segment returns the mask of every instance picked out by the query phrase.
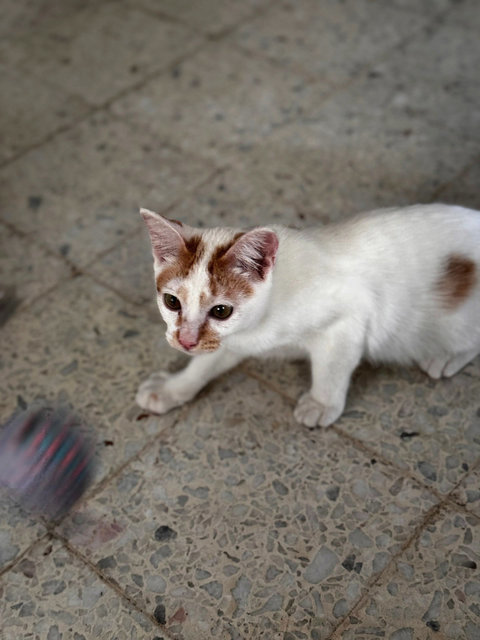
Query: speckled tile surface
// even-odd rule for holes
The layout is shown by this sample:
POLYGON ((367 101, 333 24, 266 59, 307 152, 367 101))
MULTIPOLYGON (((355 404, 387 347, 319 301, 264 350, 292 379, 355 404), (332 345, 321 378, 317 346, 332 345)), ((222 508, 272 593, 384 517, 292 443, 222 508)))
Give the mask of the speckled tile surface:
POLYGON ((466 509, 480 517, 480 459, 476 465, 455 490, 452 495, 453 499, 461 504, 465 505, 466 509))
POLYGON ((6 53, 9 49, 10 41, 18 39, 28 37, 40 27, 52 24, 60 18, 73 17, 86 6, 85 0, 68 0, 68 2, 60 3, 52 2, 49 0, 22 0, 22 3, 15 0, 4 0, 2 3, 2 20, 0 26, 0 33, 2 37, 2 43, 9 43, 3 50, 6 53))
POLYGON ((2 132, 2 143, 0 151, 0 161, 4 161, 14 156, 23 150, 44 140, 55 130, 67 126, 87 113, 87 105, 78 97, 70 95, 59 88, 53 91, 51 87, 26 71, 17 69, 11 69, 5 65, 0 65, 0 83, 2 87, 0 94, 0 128, 2 132))
POLYGON ((100 112, 0 171, 0 211, 3 218, 23 231, 80 266, 87 264, 98 254, 113 246, 124 236, 140 227, 139 206, 145 206, 161 211, 179 199, 186 189, 200 183, 208 177, 214 168, 209 162, 193 155, 186 156, 140 128, 111 118, 108 113, 100 112))
POLYGON ((96 574, 55 541, 42 541, 8 574, 0 579, 0 631, 4 640, 17 640, 21 638, 44 638, 48 640, 67 638, 82 640, 93 638, 117 638, 121 640, 141 640, 154 637, 158 632, 158 627, 149 619, 131 607, 110 587, 100 580, 96 574))
MULTIPOLYGON (((360 441, 398 467, 415 475, 419 480, 443 493, 449 493, 473 466, 480 455, 480 404, 478 400, 480 389, 480 361, 477 357, 464 371, 449 379, 436 381, 430 379, 418 369, 362 366, 354 373, 349 391, 345 412, 336 424, 339 429, 360 441)), ((252 359, 245 363, 245 368, 266 381, 294 402, 309 386, 309 365, 303 362, 285 363, 252 359)))
POLYGON ((163 610, 167 627, 177 638, 212 638, 224 628, 246 637, 266 637, 277 629, 293 628, 306 633, 321 632, 323 638, 358 599, 369 580, 380 572, 413 531, 423 515, 436 501, 429 492, 390 473, 388 469, 342 443, 334 433, 310 433, 294 424, 288 404, 241 373, 234 373, 204 394, 169 435, 130 467, 106 490, 63 525, 60 532, 126 590, 129 596, 148 611, 163 610), (102 545, 97 530, 114 525, 120 533, 102 545))
POLYGON ((44 525, 36 518, 31 517, 15 503, 10 495, 0 488, 0 573, 5 570, 11 564, 37 540, 47 533, 44 525))
POLYGON ((114 113, 146 126, 154 133, 188 151, 194 151, 199 149, 215 158, 230 158, 246 146, 257 143, 278 127, 298 117, 307 99, 319 101, 331 90, 328 85, 309 86, 304 74, 278 68, 267 61, 246 54, 227 42, 222 41, 213 43, 204 48, 194 57, 177 66, 172 70, 154 79, 143 88, 116 102, 113 106, 114 113))
POLYGON ((61 259, 49 254, 43 249, 9 230, 6 226, 0 225, 0 265, 1 281, 3 285, 13 286, 15 290, 15 295, 18 305, 27 304, 53 287, 61 280, 69 277, 71 273, 70 268, 61 259), (18 261, 19 256, 24 258, 18 261))
POLYGON ((137 419, 143 413, 135 406, 134 399, 137 385, 155 369, 164 368, 178 356, 164 341, 160 323, 154 323, 134 306, 120 300, 115 294, 85 278, 75 278, 36 302, 28 313, 19 313, 7 324, 8 330, 0 334, 1 364, 3 371, 8 371, 0 398, 0 414, 5 421, 18 406, 44 401, 52 405, 60 404, 73 407, 92 430, 97 449, 98 466, 96 477, 97 482, 142 448, 153 434, 170 425, 175 418, 175 412, 161 418, 137 419))
POLYGON ((439 192, 439 199, 444 202, 453 203, 457 202, 464 206, 480 209, 480 195, 478 192, 478 186, 480 178, 480 156, 474 159, 469 167, 464 170, 460 176, 443 187, 439 192))
POLYGON ((166 345, 163 325, 155 305, 151 253, 138 209, 141 205, 193 225, 246 227, 277 222, 299 227, 336 221, 364 209, 438 200, 479 208, 480 53, 477 0, 327 0, 270 1, 72 0, 7 0, 2 4, 0 70, 3 81, 0 164, 0 290, 14 291, 21 303, 5 310, 0 297, 0 426, 14 410, 35 402, 70 405, 95 435, 97 468, 94 482, 75 509, 55 524, 27 514, 0 488, 0 640, 373 640, 479 640, 480 359, 450 380, 432 381, 416 369, 391 369, 363 364, 354 375, 344 415, 331 429, 309 431, 294 422, 293 404, 310 383, 308 363, 249 360, 210 385, 188 405, 163 416, 148 416, 134 404, 137 385, 157 369, 177 370, 187 359, 166 345))
POLYGON ((12 42, 9 47, 10 58, 20 66, 26 67, 39 78, 49 77, 55 84, 72 93, 82 95, 87 102, 96 105, 101 104, 118 93, 134 85, 145 75, 165 68, 179 57, 194 49, 201 39, 186 26, 160 21, 124 3, 100 2, 87 4, 82 11, 40 27, 31 37, 12 42))
POLYGON ((273 10, 240 28, 234 38, 243 47, 277 61, 285 67, 300 68, 319 79, 336 83, 344 83, 366 65, 381 57, 419 28, 425 20, 421 15, 398 10, 386 4, 361 0, 343 3, 322 3, 309 0, 298 3, 286 1, 277 3, 273 10))
MULTIPOLYGON (((432 196, 441 185, 455 179, 459 172, 459 157, 467 157, 472 164, 478 156, 478 144, 476 138, 463 139, 459 145, 458 126, 456 132, 439 125, 428 110, 421 118, 403 102, 404 89, 393 87, 391 92, 381 83, 378 104, 373 99, 377 91, 375 77, 362 78, 359 82, 327 100, 318 108, 312 103, 301 118, 274 132, 262 147, 254 151, 253 155, 262 155, 264 163, 276 157, 290 158, 289 162, 311 177, 311 186, 308 190, 308 197, 322 211, 334 220, 357 212, 391 204, 392 200, 401 205, 431 201, 432 196), (397 95, 400 99, 399 106, 393 101, 397 95)), ((472 117, 468 110, 468 104, 462 99, 460 103, 467 119, 472 117)), ((436 118, 442 117, 437 103, 431 102, 436 118)), ((449 105, 455 109, 455 100, 449 105)), ((459 122, 456 114, 452 121, 459 122)))
POLYGON ((387 637, 393 640, 433 640, 437 638, 475 640, 479 637, 480 623, 480 586, 478 571, 480 540, 480 520, 472 516, 447 513, 441 515, 427 526, 418 539, 406 552, 399 557, 359 609, 354 612, 354 621, 348 628, 333 637, 345 640, 370 637, 387 637))
POLYGON ((208 34, 217 35, 226 30, 230 29, 250 16, 254 16, 260 10, 269 4, 269 0, 203 0, 199 2, 192 2, 188 0, 139 0, 135 3, 153 12, 172 17, 183 22, 208 34))

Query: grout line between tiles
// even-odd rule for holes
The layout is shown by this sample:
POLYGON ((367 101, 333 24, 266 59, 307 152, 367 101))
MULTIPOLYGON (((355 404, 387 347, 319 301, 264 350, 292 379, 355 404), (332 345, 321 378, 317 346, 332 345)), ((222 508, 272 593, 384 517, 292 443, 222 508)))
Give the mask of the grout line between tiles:
POLYGON ((16 556, 14 560, 6 565, 0 569, 0 578, 7 573, 17 565, 25 556, 29 554, 34 547, 45 539, 50 537, 50 533, 48 531, 43 534, 33 542, 22 552, 16 556))
MULTIPOLYGON (((7 166, 13 164, 18 160, 32 151, 41 147, 62 134, 73 129, 81 123, 86 121, 95 114, 104 111, 108 111, 112 104, 130 94, 138 91, 154 79, 162 75, 195 55, 208 44, 208 40, 204 40, 196 47, 187 53, 180 55, 173 61, 164 67, 152 71, 148 73, 135 83, 119 91, 99 105, 89 105, 90 109, 84 114, 74 119, 69 123, 59 127, 52 131, 37 142, 20 150, 5 160, 0 163, 0 171, 7 166)), ((121 121, 125 120, 109 112, 110 117, 121 121)), ((79 97, 74 93, 69 93, 70 96, 79 97)))
POLYGON ((172 15, 159 9, 154 9, 144 6, 139 6, 132 0, 128 0, 128 5, 148 15, 156 17, 162 20, 187 27, 199 35, 213 41, 217 41, 227 37, 238 28, 247 23, 268 12, 275 5, 275 0, 272 0, 264 6, 252 10, 249 14, 232 25, 221 28, 217 31, 212 31, 204 30, 200 27, 191 23, 188 19, 181 17, 172 15))
MULTIPOLYGON (((217 167, 205 178, 191 186, 184 189, 183 195, 175 199, 164 207, 159 209, 157 213, 165 216, 181 204, 184 199, 193 194, 199 189, 208 184, 225 171, 229 167, 225 166, 217 167)), ((108 255, 113 252, 132 238, 143 232, 143 229, 140 227, 123 236, 118 242, 95 255, 94 258, 83 267, 75 267, 80 273, 85 274, 91 266, 108 255)))
MULTIPOLYGON (((126 593, 122 588, 117 581, 105 575, 86 555, 81 552, 64 536, 58 531, 58 527, 67 516, 67 515, 53 524, 48 531, 48 535, 62 543, 68 550, 73 555, 80 561, 87 566, 106 584, 111 588, 131 606, 147 617, 157 626, 161 629, 163 634, 170 640, 174 640, 174 638, 164 626, 158 622, 154 616, 145 609, 140 606, 131 598, 126 593)), ((176 425, 191 409, 191 405, 187 403, 178 413, 174 422, 170 425, 165 427, 158 433, 147 441, 143 447, 135 454, 126 460, 110 474, 95 486, 92 491, 84 495, 77 504, 77 506, 94 498, 98 495, 122 473, 130 465, 137 460, 157 442, 173 431, 176 425)))
MULTIPOLYGON (((372 589, 383 581, 383 577, 403 554, 420 536, 423 530, 440 515, 443 511, 460 512, 464 515, 468 515, 480 521, 480 517, 469 511, 462 505, 455 502, 452 498, 452 493, 456 490, 469 474, 475 470, 480 464, 480 457, 469 471, 456 484, 437 504, 431 507, 408 540, 403 544, 401 548, 391 559, 382 571, 373 580, 368 582, 363 593, 347 614, 342 618, 325 640, 334 640, 338 630, 349 625, 348 618, 358 610, 363 605, 372 589)), ((337 433, 341 431, 334 429, 337 433)), ((439 638, 443 637, 439 634, 439 638)))
POLYGON ((98 568, 87 556, 82 553, 68 541, 69 540, 54 530, 50 535, 63 545, 67 550, 73 556, 85 566, 95 573, 100 580, 114 591, 121 599, 126 600, 131 607, 149 619, 155 626, 160 628, 162 633, 170 640, 174 640, 174 638, 166 628, 157 621, 153 614, 150 613, 137 604, 134 600, 125 593, 117 581, 103 574, 98 568))
POLYGON ((444 508, 444 504, 438 503, 430 508, 420 523, 415 528, 411 536, 405 541, 401 547, 392 557, 386 566, 374 577, 368 581, 362 593, 344 617, 338 621, 328 636, 324 640, 334 640, 337 631, 342 627, 349 624, 347 619, 356 612, 363 604, 367 599, 369 594, 373 588, 382 582, 383 578, 390 570, 394 564, 404 553, 420 536, 426 526, 437 518, 444 508))
MULTIPOLYGON (((455 486, 446 494, 440 493, 435 487, 425 484, 419 477, 407 470, 399 466, 393 461, 387 458, 380 452, 374 449, 362 441, 349 434, 340 427, 334 425, 328 428, 333 430, 339 437, 347 442, 371 459, 374 459, 387 467, 394 469, 399 475, 432 494, 439 503, 444 503, 449 504, 456 509, 468 514, 472 513, 462 505, 454 500, 451 495, 465 479, 469 473, 475 469, 480 462, 476 462, 469 471, 463 474, 455 486)), ((246 365, 240 365, 239 368, 244 374, 256 380, 262 385, 281 396, 284 399, 293 407, 295 406, 295 400, 281 389, 253 371, 246 365)))
MULTIPOLYGON (((82 276, 86 276, 101 286, 109 290, 126 303, 143 306, 148 301, 140 302, 132 298, 98 276, 89 271, 92 266, 142 232, 142 228, 138 228, 126 233, 119 241, 95 255, 83 268, 77 265, 67 257, 57 253, 48 246, 32 238, 32 242, 49 256, 63 263, 70 270, 70 274, 60 277, 52 286, 33 297, 26 303, 18 308, 15 315, 28 311, 40 299, 48 295, 74 278, 82 276)), ((210 182, 227 170, 228 165, 216 168, 203 180, 185 189, 184 195, 159 210, 162 215, 166 215, 180 205, 184 198, 210 182)), ((23 239, 29 239, 30 233, 23 231, 7 220, 0 219, 0 224, 6 227, 9 231, 23 239)))
MULTIPOLYGON (((139 451, 125 460, 109 474, 97 484, 93 486, 91 491, 87 491, 76 504, 76 508, 100 494, 110 484, 120 475, 124 472, 124 470, 137 460, 157 442, 166 436, 168 437, 175 428, 178 423, 191 408, 189 404, 182 407, 178 414, 172 423, 164 427, 157 433, 148 439, 139 451)), ((46 524, 50 533, 54 533, 56 529, 69 514, 65 514, 65 516, 50 525, 46 524)), ((141 409, 139 407, 139 413, 143 413, 141 409)))
MULTIPOLYGON (((442 511, 459 512, 479 520, 479 516, 468 510, 465 506, 455 502, 452 495, 470 473, 477 469, 480 465, 480 459, 478 459, 467 473, 463 475, 447 494, 441 494, 435 488, 426 485, 412 473, 400 468, 393 462, 361 441, 349 435, 339 427, 330 427, 341 439, 346 440, 349 444, 369 457, 379 461, 388 468, 394 469, 400 476, 413 482, 417 487, 421 487, 435 497, 438 502, 427 511, 421 521, 415 528, 413 532, 393 556, 381 572, 368 581, 362 593, 347 613, 336 625, 325 640, 333 640, 337 637, 336 632, 343 626, 348 625, 348 618, 363 605, 371 590, 382 581, 383 577, 407 549, 418 539, 425 527, 437 517, 442 511)), ((280 395, 294 407, 295 401, 282 390, 275 385, 264 379, 253 371, 249 369, 248 365, 240 365, 239 369, 245 374, 256 380, 262 385, 280 395)))
MULTIPOLYGON (((441 23, 446 10, 438 13, 420 25, 414 30, 394 44, 381 52, 371 60, 367 61, 357 68, 352 76, 340 82, 328 81, 317 74, 312 74, 301 64, 295 64, 289 67, 292 71, 296 71, 306 77, 311 79, 311 83, 327 82, 332 88, 332 92, 326 95, 319 103, 320 104, 333 96, 349 87, 362 79, 370 68, 394 55, 398 50, 404 47, 414 40, 422 30, 429 28, 441 23)), ((276 58, 255 50, 251 50, 239 43, 230 43, 236 48, 241 51, 264 61, 266 60, 281 68, 286 67, 276 58)), ((404 10, 394 6, 395 11, 426 18, 424 14, 404 10)))

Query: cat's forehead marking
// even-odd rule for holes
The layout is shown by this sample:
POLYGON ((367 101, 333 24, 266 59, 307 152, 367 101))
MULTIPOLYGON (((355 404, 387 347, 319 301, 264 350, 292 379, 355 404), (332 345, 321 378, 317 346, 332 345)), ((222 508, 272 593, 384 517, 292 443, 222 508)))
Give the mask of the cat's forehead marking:
POLYGON ((158 274, 156 280, 157 291, 161 291, 166 284, 176 278, 186 278, 191 270, 203 257, 205 252, 205 247, 201 235, 194 235, 189 238, 184 240, 184 246, 180 249, 179 254, 175 263, 164 267, 158 274))
POLYGON ((439 291, 445 302, 445 306, 450 309, 454 309, 466 299, 470 294, 477 280, 477 268, 475 263, 469 258, 461 255, 451 254, 446 260, 443 271, 437 285, 439 291))
POLYGON ((228 251, 237 241, 243 235, 243 231, 235 234, 231 240, 215 248, 210 257, 207 267, 210 279, 210 288, 214 296, 222 295, 227 295, 233 300, 252 295, 254 289, 249 281, 243 276, 234 272, 225 256, 228 251))

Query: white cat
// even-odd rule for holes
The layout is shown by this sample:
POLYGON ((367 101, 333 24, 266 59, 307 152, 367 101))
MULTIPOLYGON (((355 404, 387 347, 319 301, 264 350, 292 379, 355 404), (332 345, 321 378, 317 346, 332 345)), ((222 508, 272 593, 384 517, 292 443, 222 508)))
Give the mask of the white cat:
POLYGON ((284 347, 295 347, 310 358, 312 374, 311 390, 301 396, 294 412, 295 418, 308 427, 331 425, 343 412, 351 374, 362 359, 405 364, 415 362, 433 378, 453 375, 480 353, 480 212, 458 207, 437 204, 375 211, 340 224, 299 231, 276 225, 244 232, 229 228, 195 229, 146 210, 141 211, 151 237, 159 310, 167 325, 166 337, 171 346, 194 356, 186 368, 175 375, 156 373, 141 385, 135 399, 141 407, 155 413, 163 413, 192 399, 203 386, 247 357, 273 353, 284 347))

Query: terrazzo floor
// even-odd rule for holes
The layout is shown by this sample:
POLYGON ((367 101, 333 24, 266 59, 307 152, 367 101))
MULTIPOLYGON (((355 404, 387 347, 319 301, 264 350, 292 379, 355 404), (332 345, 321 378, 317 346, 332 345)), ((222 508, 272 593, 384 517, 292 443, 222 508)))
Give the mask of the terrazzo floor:
POLYGON ((432 381, 418 370, 362 366, 355 373, 345 413, 331 429, 308 431, 295 423, 291 408, 308 383, 307 364, 249 361, 210 385, 193 402, 162 417, 149 416, 134 405, 135 388, 155 369, 181 367, 183 357, 166 345, 155 305, 149 244, 137 210, 141 205, 195 225, 281 223, 302 227, 337 220, 371 207, 440 200, 480 208, 480 8, 478 0, 177 0, 2 0, 0 28, 0 286, 9 288, 10 302, 0 315, 0 422, 33 402, 70 405, 95 432, 97 470, 94 482, 76 509, 56 524, 27 514, 4 492, 0 496, 0 640, 341 640, 480 640, 480 358, 450 380, 432 381))

